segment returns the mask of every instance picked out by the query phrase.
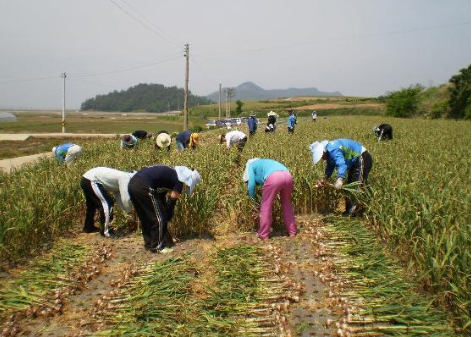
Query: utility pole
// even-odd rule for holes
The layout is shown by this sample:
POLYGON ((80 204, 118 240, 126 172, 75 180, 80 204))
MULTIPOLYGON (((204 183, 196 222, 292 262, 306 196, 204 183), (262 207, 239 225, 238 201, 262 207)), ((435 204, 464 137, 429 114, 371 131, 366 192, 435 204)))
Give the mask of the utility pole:
POLYGON ((61 122, 62 128, 62 133, 65 133, 65 84, 66 74, 64 71, 61 76, 63 79, 63 96, 62 113, 62 124, 61 122))
POLYGON ((219 85, 219 120, 221 120, 221 89, 222 91, 221 82, 219 85))
POLYGON ((188 92, 189 72, 189 44, 185 44, 185 51, 184 55, 186 58, 186 64, 185 85, 184 106, 184 116, 183 129, 184 131, 188 129, 188 92))

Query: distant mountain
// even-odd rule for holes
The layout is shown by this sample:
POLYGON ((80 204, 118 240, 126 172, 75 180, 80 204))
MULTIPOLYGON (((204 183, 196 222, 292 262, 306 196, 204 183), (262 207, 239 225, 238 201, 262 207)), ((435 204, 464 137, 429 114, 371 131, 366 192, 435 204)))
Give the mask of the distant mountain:
MULTIPOLYGON (((234 88, 234 94, 232 100, 234 101, 239 100, 243 101, 248 100, 261 100, 281 98, 286 98, 294 96, 342 96, 341 92, 324 92, 320 91, 316 88, 305 88, 301 89, 295 88, 266 90, 251 82, 245 82, 234 88)), ((217 91, 206 96, 210 100, 217 102, 219 101, 219 92, 217 91)), ((222 89, 222 100, 225 101, 225 93, 222 89)))

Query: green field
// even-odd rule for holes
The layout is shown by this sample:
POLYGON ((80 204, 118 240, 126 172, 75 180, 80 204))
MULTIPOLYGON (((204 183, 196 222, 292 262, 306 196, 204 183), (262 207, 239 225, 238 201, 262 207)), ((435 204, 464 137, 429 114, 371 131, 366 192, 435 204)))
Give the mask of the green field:
MULTIPOLYGON (((285 124, 280 124, 275 134, 264 134, 261 129, 247 144, 240 158, 235 150, 227 151, 215 141, 218 131, 203 132, 199 148, 192 152, 179 153, 174 148, 170 153, 156 152, 151 141, 144 143, 136 152, 118 151, 116 141, 103 140, 87 144, 81 157, 73 167, 65 168, 54 160, 46 160, 11 175, 0 175, 2 187, 0 206, 0 260, 13 262, 42 249, 47 242, 52 242, 76 225, 83 215, 83 197, 78 183, 83 172, 95 166, 108 166, 123 170, 136 169, 155 163, 194 166, 202 174, 203 182, 197 189, 193 198, 184 197, 177 208, 173 228, 178 238, 211 234, 226 223, 221 221, 222 213, 226 214, 225 220, 237 231, 254 230, 255 225, 251 215, 252 206, 247 197, 241 178, 243 168, 240 164, 253 157, 272 158, 281 161, 290 169, 295 181, 293 201, 297 215, 321 212, 333 212, 341 196, 331 191, 313 188, 315 183, 323 174, 322 164, 312 165, 308 145, 315 140, 342 138, 351 138, 362 142, 372 155, 374 164, 370 177, 370 189, 362 198, 366 209, 364 223, 369 232, 379 239, 393 256, 397 257, 404 273, 413 279, 418 290, 432 296, 434 305, 449 313, 451 323, 459 331, 470 332, 470 166, 470 122, 440 120, 400 119, 360 116, 319 118, 316 124, 301 116, 293 136, 286 132, 285 124), (394 141, 377 142, 371 127, 387 121, 394 126, 394 141)), ((276 226, 281 226, 281 219, 276 217, 276 226)))

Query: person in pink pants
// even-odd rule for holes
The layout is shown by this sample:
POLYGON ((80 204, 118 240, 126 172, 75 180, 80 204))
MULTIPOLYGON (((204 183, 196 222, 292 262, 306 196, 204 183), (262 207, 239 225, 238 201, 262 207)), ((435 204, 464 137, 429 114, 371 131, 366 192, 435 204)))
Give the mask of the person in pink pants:
POLYGON ((268 239, 271 230, 272 222, 272 210, 275 199, 280 192, 281 202, 285 226, 289 236, 294 236, 298 233, 293 209, 291 202, 291 197, 294 185, 292 177, 289 171, 283 164, 271 159, 264 159, 254 158, 247 161, 245 170, 243 176, 243 181, 247 182, 248 194, 254 200, 256 192, 256 185, 262 186, 262 195, 260 211, 260 215, 258 237, 264 240, 268 239))

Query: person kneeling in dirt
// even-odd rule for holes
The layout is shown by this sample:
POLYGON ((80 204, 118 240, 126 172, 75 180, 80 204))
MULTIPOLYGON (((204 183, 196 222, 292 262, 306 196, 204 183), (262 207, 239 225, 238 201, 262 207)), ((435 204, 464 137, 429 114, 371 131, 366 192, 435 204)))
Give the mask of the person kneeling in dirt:
POLYGON ((139 170, 131 179, 128 186, 128 189, 131 199, 141 223, 145 249, 153 253, 159 252, 164 253, 170 252, 173 242, 168 231, 168 222, 172 219, 176 203, 185 185, 187 193, 191 195, 196 185, 201 181, 201 177, 197 171, 184 166, 177 166, 173 167, 164 165, 155 165, 139 170), (169 196, 166 200, 166 196, 170 192, 169 196))
MULTIPOLYGON (((349 139, 337 139, 332 141, 324 140, 320 142, 317 141, 308 146, 313 156, 313 164, 316 165, 322 159, 327 162, 323 179, 316 184, 319 185, 326 185, 328 180, 337 168, 337 178, 333 188, 340 191, 347 177, 347 183, 360 182, 359 188, 366 185, 369 173, 372 167, 372 157, 362 144, 356 141, 349 139)), ((357 207, 356 202, 345 196, 345 209, 344 216, 349 216, 353 215, 357 207)))
POLYGON ((65 163, 69 166, 72 165, 73 161, 79 156, 82 151, 82 147, 76 144, 70 143, 67 143, 60 145, 52 148, 52 152, 61 163, 65 163))
POLYGON ((164 149, 166 148, 170 152, 172 140, 170 135, 169 135, 167 131, 159 131, 159 132, 156 137, 155 148, 158 149, 164 149))
POLYGON ((274 201, 280 192, 281 203, 286 230, 290 237, 297 235, 297 226, 295 220, 294 211, 291 202, 291 197, 294 185, 292 177, 288 169, 280 163, 271 159, 266 159, 254 158, 247 161, 245 170, 243 176, 243 181, 247 183, 248 193, 251 199, 255 199, 257 185, 262 185, 262 195, 260 209, 260 213, 258 237, 264 240, 269 239, 272 223, 272 212, 274 201))
POLYGON ((380 124, 379 126, 375 126, 374 125, 373 130, 376 135, 378 139, 378 141, 383 140, 392 140, 393 138, 393 129, 391 125, 387 124, 380 124))
POLYGON ((227 133, 219 135, 218 137, 220 144, 222 144, 226 142, 226 146, 228 149, 233 145, 237 146, 238 149, 241 153, 247 141, 247 135, 241 131, 235 130, 236 131, 231 131, 227 133))
POLYGON ((113 193, 117 205, 128 213, 132 210, 132 205, 128 191, 128 184, 130 180, 136 172, 126 172, 106 167, 97 167, 89 170, 82 176, 81 185, 85 198, 86 204, 86 215, 83 230, 86 234, 99 231, 101 235, 109 237, 114 233, 110 227, 110 223, 113 218, 113 212, 114 200, 108 192, 113 193), (94 226, 94 221, 95 213, 98 208, 100 216, 100 230, 94 226))

